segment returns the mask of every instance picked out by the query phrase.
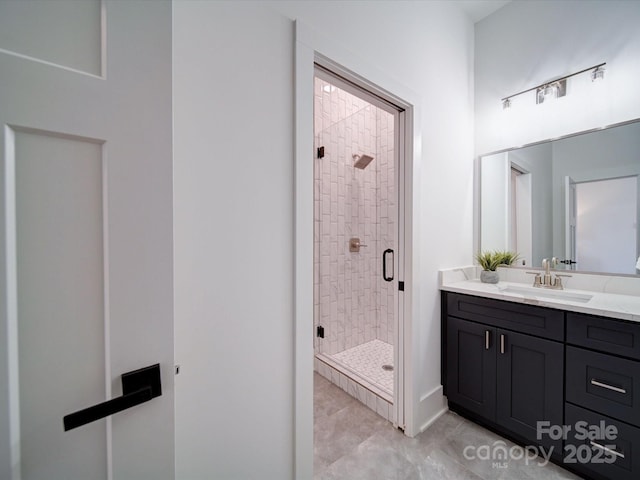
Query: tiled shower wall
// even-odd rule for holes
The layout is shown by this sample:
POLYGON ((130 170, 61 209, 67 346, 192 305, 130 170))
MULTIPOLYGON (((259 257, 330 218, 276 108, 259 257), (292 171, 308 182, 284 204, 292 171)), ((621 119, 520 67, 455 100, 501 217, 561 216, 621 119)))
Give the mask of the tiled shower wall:
POLYGON ((315 338, 315 353, 333 354, 374 339, 393 343, 395 288, 382 280, 382 252, 387 248, 394 248, 394 234, 397 227, 394 170, 394 116, 341 89, 331 86, 323 80, 315 78, 314 128, 316 147, 325 146, 324 157, 314 159, 314 317, 316 325, 322 325, 325 330, 325 339, 315 338), (372 155, 374 159, 364 170, 353 168, 354 154, 372 155), (357 253, 348 252, 350 237, 358 237, 365 246, 357 253))

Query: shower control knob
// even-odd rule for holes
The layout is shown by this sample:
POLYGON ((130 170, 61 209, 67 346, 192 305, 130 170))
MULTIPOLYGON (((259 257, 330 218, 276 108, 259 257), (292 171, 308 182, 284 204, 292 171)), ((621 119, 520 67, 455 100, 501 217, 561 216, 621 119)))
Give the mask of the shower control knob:
POLYGON ((349 251, 352 252, 359 252, 361 247, 367 247, 367 245, 361 243, 359 238, 358 237, 354 237, 349 239, 349 251))

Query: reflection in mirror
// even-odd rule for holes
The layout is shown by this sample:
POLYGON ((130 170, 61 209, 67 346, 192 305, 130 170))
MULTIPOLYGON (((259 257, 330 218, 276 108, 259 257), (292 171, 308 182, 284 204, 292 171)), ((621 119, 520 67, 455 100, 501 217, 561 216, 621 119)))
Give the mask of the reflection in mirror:
POLYGON ((519 265, 540 267, 543 259, 556 257, 560 263, 555 267, 585 271, 619 274, 640 274, 640 240, 637 228, 640 200, 640 122, 636 121, 608 128, 480 157, 480 250, 511 250, 520 253, 519 265))

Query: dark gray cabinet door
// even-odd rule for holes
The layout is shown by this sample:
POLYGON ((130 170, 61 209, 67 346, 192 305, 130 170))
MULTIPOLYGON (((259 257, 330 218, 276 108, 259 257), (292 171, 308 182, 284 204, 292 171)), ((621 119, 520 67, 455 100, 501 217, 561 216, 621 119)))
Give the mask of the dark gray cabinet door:
POLYGON ((562 443, 544 436, 540 441, 537 437, 538 421, 548 421, 552 425, 563 425, 563 369, 564 349, 563 344, 552 341, 498 329, 497 374, 498 381, 497 390, 497 423, 526 439, 536 443, 540 443, 547 448, 553 446, 556 453, 561 453, 562 443))
POLYGON ((496 330, 491 327, 455 318, 449 316, 447 324, 447 394, 449 401, 453 402, 492 421, 495 419, 496 384, 496 330))

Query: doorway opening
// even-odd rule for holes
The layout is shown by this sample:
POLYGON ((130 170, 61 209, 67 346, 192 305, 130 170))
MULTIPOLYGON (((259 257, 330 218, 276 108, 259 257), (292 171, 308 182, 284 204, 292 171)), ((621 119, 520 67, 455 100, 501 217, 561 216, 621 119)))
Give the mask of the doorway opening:
POLYGON ((523 266, 532 265, 533 249, 533 230, 532 225, 533 221, 532 194, 532 174, 516 164, 515 162, 511 161, 510 166, 510 187, 509 212, 509 231, 508 250, 518 253, 519 257, 517 261, 519 265, 523 266))
POLYGON ((314 314, 314 370, 337 385, 396 426, 404 428, 403 391, 404 386, 403 301, 403 202, 404 195, 402 158, 404 133, 404 110, 349 80, 316 64, 314 80, 314 314))
POLYGON ((636 176, 608 178, 577 182, 567 176, 565 179, 567 244, 566 248, 571 270, 576 268, 587 271, 606 271, 618 274, 637 274, 640 251, 637 225, 640 212, 639 187, 640 177, 636 176), (618 232, 613 237, 610 232, 618 232))

